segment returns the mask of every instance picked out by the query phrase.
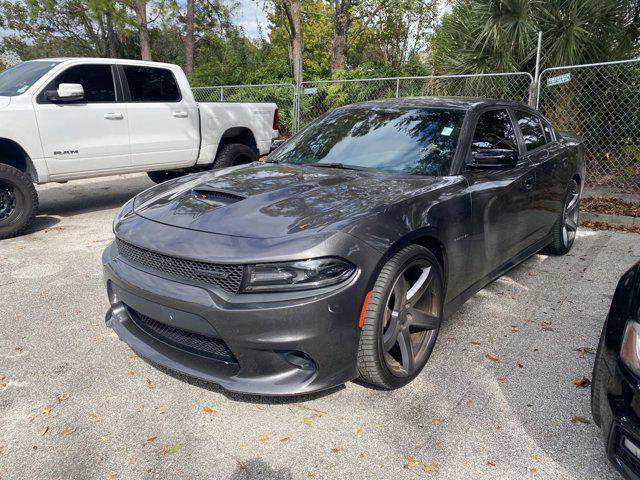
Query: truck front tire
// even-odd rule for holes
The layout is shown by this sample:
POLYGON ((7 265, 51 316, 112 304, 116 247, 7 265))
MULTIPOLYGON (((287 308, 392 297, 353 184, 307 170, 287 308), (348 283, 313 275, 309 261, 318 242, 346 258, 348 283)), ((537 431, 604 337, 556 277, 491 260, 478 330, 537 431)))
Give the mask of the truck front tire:
POLYGON ((33 221, 36 215, 38 207, 38 194, 29 176, 17 169, 5 164, 0 164, 0 240, 17 236, 23 233, 30 225, 33 221))

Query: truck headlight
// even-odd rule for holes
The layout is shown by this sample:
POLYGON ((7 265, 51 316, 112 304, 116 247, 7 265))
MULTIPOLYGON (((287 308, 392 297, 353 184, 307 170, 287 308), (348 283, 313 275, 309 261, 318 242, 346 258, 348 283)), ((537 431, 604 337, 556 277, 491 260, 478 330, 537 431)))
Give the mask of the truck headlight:
POLYGON ((339 283, 349 278, 355 272, 356 267, 348 261, 338 258, 329 257, 323 258, 281 263, 259 264, 247 266, 243 290, 247 292, 276 291, 287 291, 304 290, 325 287, 339 283))
POLYGON ((620 358, 624 364, 632 370, 636 374, 640 375, 640 324, 631 320, 627 322, 620 350, 620 358))
POLYGON ((134 203, 135 197, 125 203, 120 209, 117 213, 114 219, 113 224, 113 230, 115 234, 115 229, 118 224, 125 218, 133 214, 134 210, 134 203))

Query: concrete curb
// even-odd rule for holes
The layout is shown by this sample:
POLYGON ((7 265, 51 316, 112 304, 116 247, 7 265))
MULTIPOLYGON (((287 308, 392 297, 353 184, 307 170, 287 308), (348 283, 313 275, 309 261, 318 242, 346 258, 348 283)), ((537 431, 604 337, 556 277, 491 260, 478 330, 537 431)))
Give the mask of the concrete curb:
POLYGON ((581 211, 580 216, 581 220, 586 221, 602 222, 613 225, 625 226, 629 227, 640 226, 640 218, 636 217, 617 215, 606 214, 602 214, 590 212, 581 211))

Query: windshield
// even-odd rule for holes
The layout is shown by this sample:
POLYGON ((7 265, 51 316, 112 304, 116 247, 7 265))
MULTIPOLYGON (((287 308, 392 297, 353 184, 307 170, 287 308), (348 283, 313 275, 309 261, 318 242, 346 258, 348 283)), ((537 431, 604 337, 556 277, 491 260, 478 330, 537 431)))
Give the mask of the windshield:
POLYGON ((421 175, 437 176, 448 175, 465 112, 461 110, 448 109, 404 107, 362 106, 336 109, 310 125, 272 154, 268 161, 296 164, 341 164, 345 166, 363 167, 421 175))
POLYGON ((0 96, 18 96, 25 92, 46 73, 60 62, 40 61, 29 61, 10 68, 0 73, 0 96))

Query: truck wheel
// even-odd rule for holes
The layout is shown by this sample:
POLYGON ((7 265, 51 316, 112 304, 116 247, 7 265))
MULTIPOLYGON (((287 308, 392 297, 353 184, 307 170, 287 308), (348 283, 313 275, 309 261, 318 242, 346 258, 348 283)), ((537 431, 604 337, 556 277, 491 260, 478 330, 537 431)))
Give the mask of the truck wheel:
POLYGON ((258 160, 258 156, 254 149, 246 145, 233 143, 235 144, 228 144, 223 146, 219 151, 214 162, 213 168, 223 168, 253 162, 258 160))
POLYGON ((148 177, 154 182, 158 184, 170 180, 183 176, 188 173, 184 171, 177 171, 165 170, 163 171, 157 171, 147 172, 148 177))
POLYGON ((23 233, 33 221, 37 212, 38 206, 38 194, 31 180, 26 174, 15 168, 4 164, 0 164, 0 239, 4 239, 14 237, 23 233))

